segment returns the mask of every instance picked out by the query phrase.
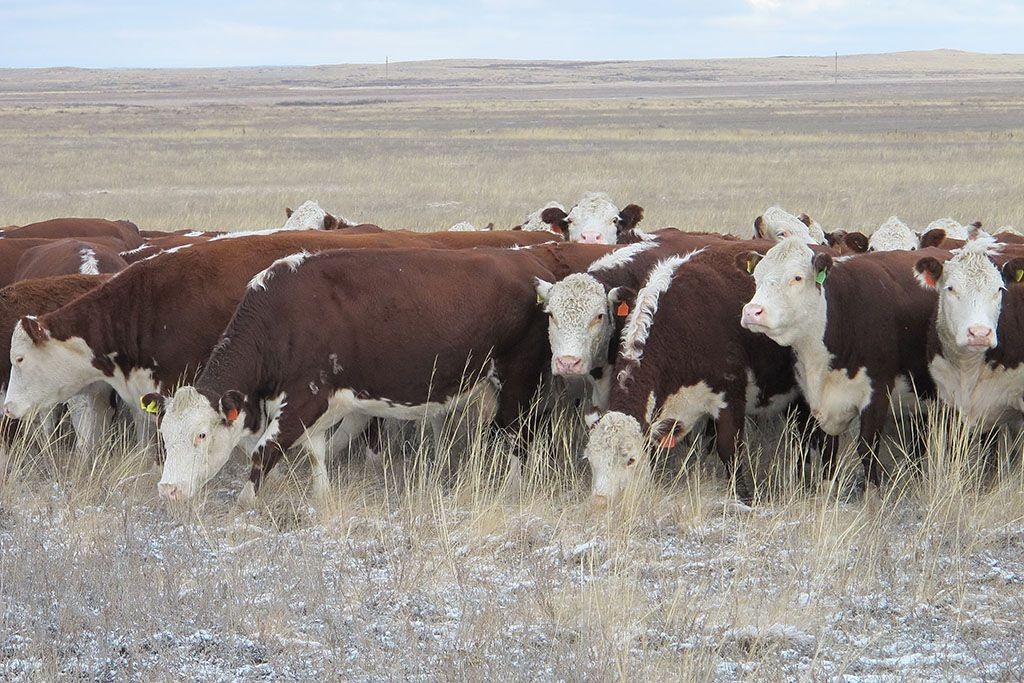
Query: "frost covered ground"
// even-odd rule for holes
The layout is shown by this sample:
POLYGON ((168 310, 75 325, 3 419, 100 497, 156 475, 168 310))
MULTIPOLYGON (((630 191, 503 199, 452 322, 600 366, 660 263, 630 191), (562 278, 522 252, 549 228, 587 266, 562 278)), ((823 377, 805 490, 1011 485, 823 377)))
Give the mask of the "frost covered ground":
MULTIPOLYGON (((247 468, 236 458, 196 505, 174 510, 155 500, 156 471, 141 454, 118 454, 88 464, 46 454, 17 462, 0 493, 0 677, 4 680, 305 680, 321 677, 350 680, 596 680, 1021 680, 1024 672, 1024 491, 1020 468, 980 478, 967 461, 934 454, 928 476, 903 479, 874 498, 851 500, 807 489, 793 476, 767 475, 767 499, 751 510, 734 504, 709 458, 689 460, 676 481, 660 481, 612 513, 594 513, 585 501, 585 472, 558 471, 541 457, 504 484, 487 481, 504 457, 488 444, 464 466, 477 472, 455 487, 441 487, 428 477, 353 461, 336 468, 331 500, 316 508, 305 497, 308 467, 300 462, 270 484, 256 510, 241 510, 232 501, 247 468)), ((562 453, 572 440, 547 447, 562 453)))

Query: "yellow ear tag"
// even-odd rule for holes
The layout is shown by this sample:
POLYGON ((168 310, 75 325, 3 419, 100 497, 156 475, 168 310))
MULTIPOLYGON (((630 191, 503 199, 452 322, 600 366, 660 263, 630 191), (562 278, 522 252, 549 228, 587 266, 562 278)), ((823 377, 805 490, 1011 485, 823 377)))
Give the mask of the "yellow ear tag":
POLYGON ((752 261, 753 260, 748 259, 746 263, 746 269, 748 273, 748 274, 752 274, 754 269, 754 265, 752 261))
POLYGON ((543 298, 539 292, 538 292, 536 296, 536 300, 537 304, 543 304, 543 298))
POLYGON ((140 402, 142 409, 151 414, 159 414, 159 407, 156 401, 151 401, 148 403, 145 402, 145 398, 144 396, 140 398, 140 402))
POLYGON ((1022 278, 1024 278, 1024 269, 1019 269, 1015 271, 1015 281, 1017 282, 1021 282, 1022 278))

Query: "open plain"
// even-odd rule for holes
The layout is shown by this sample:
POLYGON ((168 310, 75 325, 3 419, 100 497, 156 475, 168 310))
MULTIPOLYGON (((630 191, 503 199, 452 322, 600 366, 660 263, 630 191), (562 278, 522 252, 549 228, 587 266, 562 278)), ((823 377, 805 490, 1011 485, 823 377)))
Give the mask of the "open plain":
MULTIPOLYGON (((200 500, 179 509, 158 502, 153 457, 125 445, 123 434, 88 462, 69 458, 66 439, 14 448, 0 484, 0 676, 6 680, 306 680, 317 678, 356 680, 1024 680, 1024 465, 1017 430, 1004 435, 997 462, 980 458, 982 437, 937 406, 913 427, 928 435, 922 464, 900 455, 914 435, 896 436, 892 447, 901 466, 878 497, 857 498, 798 469, 804 447, 787 425, 753 425, 748 437, 759 460, 763 494, 754 509, 736 505, 713 458, 694 445, 680 463, 613 511, 597 514, 586 504, 587 467, 576 460, 586 432, 575 412, 554 419, 522 468, 512 465, 504 442, 454 440, 447 450, 462 461, 460 481, 442 485, 427 462, 448 456, 395 439, 383 462, 365 461, 360 450, 332 467, 332 495, 319 507, 307 497, 308 465, 299 461, 272 482, 253 511, 234 504, 248 465, 237 456, 200 500)), ((460 62, 178 71, 0 70, 0 226, 65 215, 128 218, 144 229, 260 229, 282 225, 285 209, 313 197, 332 213, 390 228, 439 230, 459 221, 510 227, 552 198, 568 205, 587 190, 645 207, 643 226, 749 233, 752 218, 774 203, 813 216, 827 229, 870 230, 895 213, 916 229, 939 217, 1024 228, 1024 56, 937 51, 833 58, 613 63, 460 62)))

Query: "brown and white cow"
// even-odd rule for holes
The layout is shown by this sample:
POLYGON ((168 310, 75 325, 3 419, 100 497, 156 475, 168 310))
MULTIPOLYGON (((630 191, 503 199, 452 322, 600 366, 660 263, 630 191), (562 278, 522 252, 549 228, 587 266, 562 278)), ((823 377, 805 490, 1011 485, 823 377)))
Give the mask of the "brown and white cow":
POLYGON ((927 354, 928 366, 940 398, 963 414, 970 423, 991 428, 1003 423, 1020 424, 1024 407, 1024 289, 1018 285, 1024 278, 1024 257, 1001 253, 1004 248, 989 236, 967 242, 946 261, 930 256, 922 258, 915 266, 922 285, 938 292, 938 301, 929 331, 927 354))
MULTIPOLYGON (((65 275, 29 280, 16 283, 0 289, 0 388, 5 394, 11 373, 10 332, 22 317, 30 315, 41 315, 57 309, 107 281, 108 275, 65 275)), ((93 385, 84 388, 83 392, 68 399, 69 414, 77 435, 76 452, 83 454, 90 452, 96 441, 102 434, 110 418, 110 387, 93 385)), ((0 447, 6 447, 10 445, 22 424, 20 420, 3 419, 0 447)))
POLYGON ((891 251, 914 251, 921 247, 921 237, 894 214, 884 222, 870 235, 868 243, 868 251, 874 252, 891 251))
POLYGON ((549 216, 556 217, 561 214, 565 214, 565 209, 563 205, 556 201, 550 201, 542 207, 528 214, 524 222, 513 227, 512 230, 517 231, 547 231, 558 235, 564 238, 568 237, 560 222, 548 223, 543 220, 544 212, 550 209, 557 209, 559 213, 549 214, 549 216))
POLYGON ((643 208, 635 204, 630 204, 620 210, 606 193, 586 193, 567 213, 562 209, 555 207, 545 209, 540 216, 542 221, 563 234, 569 241, 596 244, 615 244, 621 235, 634 229, 643 217, 643 208))
POLYGON ((783 410, 799 397, 791 352, 763 336, 751 333, 740 326, 740 308, 753 292, 751 278, 734 270, 735 249, 714 243, 690 254, 670 256, 655 266, 637 295, 622 332, 621 347, 615 363, 607 412, 594 423, 584 454, 592 469, 592 496, 598 505, 615 498, 650 470, 648 449, 639 446, 647 441, 671 449, 676 441, 709 418, 716 424, 716 452, 730 471, 739 463, 736 492, 746 502, 753 497, 752 481, 742 458, 736 459, 746 414, 783 410))
POLYGON ((812 220, 804 214, 800 217, 794 215, 777 206, 767 208, 761 215, 755 218, 753 225, 753 233, 754 239, 762 239, 777 242, 793 237, 799 238, 806 243, 813 244, 824 244, 826 240, 824 233, 819 226, 813 235, 811 231, 812 220))
MULTIPOLYGON (((529 249, 460 251, 395 249, 368 252, 338 250, 317 254, 301 252, 281 259, 252 279, 241 303, 194 386, 180 387, 167 402, 160 429, 167 455, 158 491, 162 497, 176 501, 194 495, 225 463, 234 447, 242 443, 253 456, 253 470, 241 498, 252 499, 263 477, 293 445, 304 445, 312 452, 314 493, 326 492, 326 431, 348 416, 433 420, 488 394, 497 395, 496 425, 501 429, 515 426, 538 386, 547 361, 546 319, 535 298, 533 279, 554 276, 529 249)), ((159 394, 143 400, 161 402, 159 394)))
MULTIPOLYGON (((912 268, 922 252, 882 252, 835 260, 830 254, 815 251, 798 239, 791 237, 762 254, 757 252, 741 255, 736 264, 745 272, 753 271, 757 292, 743 308, 742 327, 765 335, 781 345, 791 347, 795 353, 796 371, 803 395, 819 425, 827 434, 840 435, 860 421, 858 446, 868 483, 879 484, 882 472, 876 452, 894 400, 905 414, 918 410, 917 398, 935 395, 925 358, 928 323, 935 304, 935 294, 919 287, 912 268)), ((940 260, 949 256, 941 250, 928 250, 928 255, 940 260)), ((826 462, 826 474, 831 474, 834 463, 826 462)))
POLYGON ((136 225, 126 220, 109 221, 105 219, 83 218, 57 218, 4 230, 0 237, 5 239, 24 238, 48 239, 79 238, 116 246, 123 250, 132 249, 142 245, 143 239, 136 225))
POLYGON ((307 200, 295 210, 286 207, 285 211, 287 219, 281 230, 333 230, 353 226, 357 224, 342 217, 336 217, 322 209, 316 200, 307 200))
POLYGON ((93 244, 72 238, 54 240, 27 250, 20 257, 13 275, 15 281, 60 275, 76 274, 94 275, 116 273, 128 266, 127 262, 121 257, 116 249, 106 246, 93 244))
POLYGON ((506 247, 544 243, 552 238, 541 233, 500 232, 345 235, 336 231, 285 231, 267 235, 231 235, 166 253, 132 265, 102 286, 68 305, 38 318, 23 318, 13 331, 11 355, 19 359, 13 370, 4 408, 9 417, 21 417, 31 410, 65 401, 93 382, 106 381, 136 413, 137 426, 142 430, 147 421, 138 404, 139 396, 155 391, 168 390, 199 372, 238 303, 250 278, 278 258, 302 249, 417 247, 421 248, 464 249, 486 246, 506 247))

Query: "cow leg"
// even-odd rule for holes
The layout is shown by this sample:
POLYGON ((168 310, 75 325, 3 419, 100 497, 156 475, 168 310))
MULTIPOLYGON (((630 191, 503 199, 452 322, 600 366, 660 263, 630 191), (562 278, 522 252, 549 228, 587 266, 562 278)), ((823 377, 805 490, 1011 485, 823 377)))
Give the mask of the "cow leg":
POLYGON ((881 436, 889 411, 889 402, 885 396, 886 392, 882 391, 876 391, 868 406, 862 411, 860 421, 860 430, 857 449, 865 472, 865 484, 879 486, 883 475, 882 466, 878 452, 881 436))
POLYGON ((73 397, 67 402, 70 418, 76 434, 75 454, 79 457, 85 457, 96 450, 103 435, 111 424, 112 412, 110 401, 110 390, 105 383, 96 388, 89 387, 81 393, 73 397))
POLYGON ((360 413, 351 413, 343 418, 340 424, 335 430, 331 437, 333 448, 332 457, 337 458, 342 456, 350 451, 352 443, 364 433, 373 418, 368 415, 360 413))
POLYGON ((728 473, 735 472, 736 493, 741 502, 749 505, 753 502, 754 490, 750 464, 743 452, 743 434, 745 407, 741 399, 728 404, 718 416, 716 423, 716 450, 728 473), (736 456, 739 449, 739 457, 736 456))
POLYGON ((315 498, 319 500, 325 499, 329 490, 329 483, 326 465, 327 446, 324 432, 310 436, 305 439, 305 445, 311 454, 312 478, 312 490, 315 498))
POLYGON ((284 448, 276 441, 269 441, 254 451, 249 479, 239 495, 239 502, 248 506, 255 502, 255 498, 260 489, 266 475, 284 455, 284 448))
POLYGON ((805 478, 809 478, 817 461, 822 465, 822 478, 827 481, 832 479, 834 475, 838 453, 839 442, 838 437, 826 433, 818 424, 805 401, 801 400, 796 404, 795 411, 796 422, 802 436, 806 437, 808 442, 804 460, 805 478))

